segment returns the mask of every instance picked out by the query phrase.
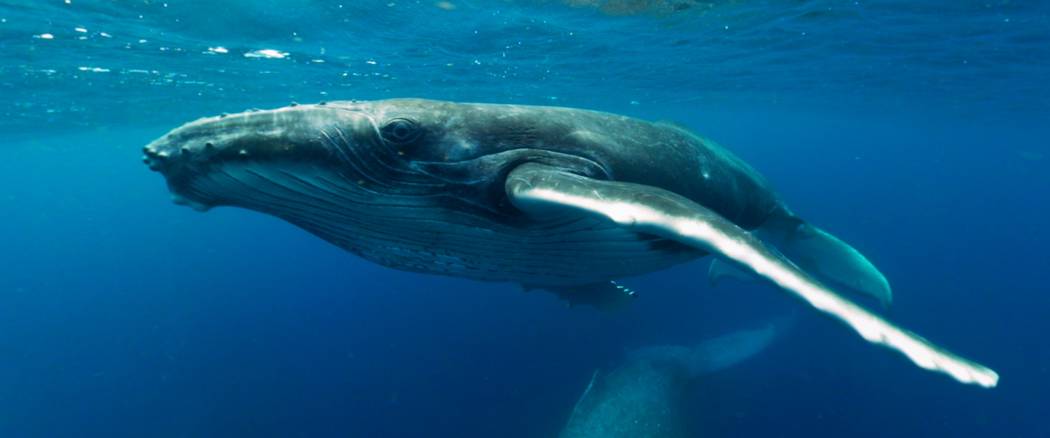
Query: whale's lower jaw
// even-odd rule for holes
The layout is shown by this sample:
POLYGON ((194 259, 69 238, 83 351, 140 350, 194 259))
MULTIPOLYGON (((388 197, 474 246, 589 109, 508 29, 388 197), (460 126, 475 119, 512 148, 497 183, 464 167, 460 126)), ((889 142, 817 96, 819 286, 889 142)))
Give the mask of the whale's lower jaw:
POLYGON ((504 223, 462 208, 445 195, 417 196, 392 195, 370 191, 366 186, 320 167, 305 165, 284 169, 262 164, 239 163, 226 165, 196 177, 177 193, 177 201, 202 209, 220 205, 236 206, 279 217, 365 259, 396 269, 490 281, 517 282, 534 286, 559 286, 584 284, 651 272, 699 257, 702 253, 665 240, 624 230, 611 224, 584 218, 566 218, 556 222, 528 223, 504 223))

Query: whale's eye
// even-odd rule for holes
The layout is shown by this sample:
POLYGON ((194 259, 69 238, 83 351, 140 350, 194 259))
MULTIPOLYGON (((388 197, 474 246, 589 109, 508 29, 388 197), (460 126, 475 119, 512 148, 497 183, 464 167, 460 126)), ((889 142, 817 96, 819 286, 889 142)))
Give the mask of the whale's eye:
POLYGON ((398 118, 390 121, 381 128, 381 134, 384 140, 398 145, 402 145, 414 142, 421 134, 421 130, 416 122, 411 120, 402 118, 398 118))

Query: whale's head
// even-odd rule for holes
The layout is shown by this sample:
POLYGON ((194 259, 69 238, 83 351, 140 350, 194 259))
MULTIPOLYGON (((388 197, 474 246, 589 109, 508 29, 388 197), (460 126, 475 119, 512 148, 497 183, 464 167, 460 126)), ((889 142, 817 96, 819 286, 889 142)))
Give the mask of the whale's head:
POLYGON ((601 173, 600 167, 582 156, 551 151, 549 139, 563 137, 558 121, 522 110, 516 117, 505 110, 494 111, 487 106, 412 99, 365 102, 339 102, 292 106, 271 110, 257 110, 200 119, 176 128, 143 148, 143 161, 152 169, 163 174, 176 202, 203 210, 220 205, 240 206, 275 214, 269 209, 295 210, 295 205, 340 202, 431 202, 433 197, 456 198, 478 207, 502 195, 502 177, 511 168, 525 161, 557 162, 586 174, 601 173))
POLYGON ((252 110, 243 113, 204 118, 186 124, 171 131, 143 148, 143 160, 150 168, 163 174, 176 203, 189 205, 202 210, 221 205, 240 205, 253 208, 252 196, 285 198, 300 184, 318 184, 316 179, 342 175, 347 178, 368 178, 365 174, 351 175, 365 154, 374 160, 381 141, 374 122, 367 113, 326 105, 297 106, 267 111, 252 110))

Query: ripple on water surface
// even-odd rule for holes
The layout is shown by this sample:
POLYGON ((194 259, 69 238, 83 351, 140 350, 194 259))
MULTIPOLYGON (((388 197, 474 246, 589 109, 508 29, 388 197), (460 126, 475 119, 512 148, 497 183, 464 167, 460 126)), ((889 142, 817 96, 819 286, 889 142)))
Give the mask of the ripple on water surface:
POLYGON ((1050 75, 1050 7, 1037 2, 956 3, 792 1, 728 2, 605 0, 538 0, 495 3, 470 1, 372 1, 339 3, 243 0, 226 2, 220 14, 205 1, 163 2, 72 1, 0 6, 0 32, 7 60, 0 65, 0 92, 9 97, 0 104, 4 127, 36 126, 59 118, 71 125, 174 123, 209 113, 297 101, 408 96, 523 103, 557 104, 611 109, 682 104, 808 105, 827 109, 850 108, 882 101, 889 108, 929 105, 970 111, 988 109, 1026 112, 1050 110, 1050 94, 1042 79, 1050 75))

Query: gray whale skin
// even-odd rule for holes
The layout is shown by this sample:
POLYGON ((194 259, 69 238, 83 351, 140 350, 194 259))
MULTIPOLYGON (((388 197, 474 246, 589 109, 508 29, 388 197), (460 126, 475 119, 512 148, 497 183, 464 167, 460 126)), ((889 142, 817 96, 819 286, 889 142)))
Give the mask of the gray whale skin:
POLYGON ((714 255, 712 278, 733 271, 764 280, 852 328, 866 340, 899 351, 920 367, 944 373, 963 383, 992 387, 999 381, 996 372, 944 350, 849 300, 848 294, 871 297, 888 306, 892 298, 888 281, 861 252, 794 214, 755 170, 719 145, 676 126, 594 111, 553 107, 444 102, 417 98, 363 102, 351 101, 304 105, 204 118, 173 130, 144 147, 144 163, 164 176, 176 202, 202 210, 218 206, 241 207, 277 216, 368 260, 396 269, 510 283, 553 291, 571 303, 607 308, 622 306, 634 298, 635 292, 613 282, 617 279, 651 272, 707 255, 714 255))

